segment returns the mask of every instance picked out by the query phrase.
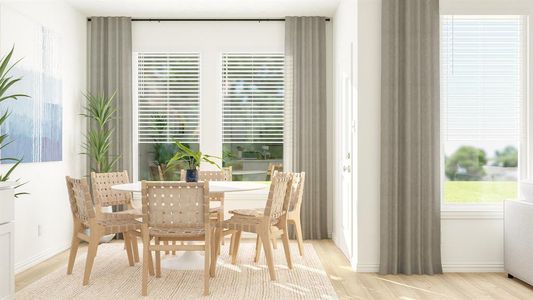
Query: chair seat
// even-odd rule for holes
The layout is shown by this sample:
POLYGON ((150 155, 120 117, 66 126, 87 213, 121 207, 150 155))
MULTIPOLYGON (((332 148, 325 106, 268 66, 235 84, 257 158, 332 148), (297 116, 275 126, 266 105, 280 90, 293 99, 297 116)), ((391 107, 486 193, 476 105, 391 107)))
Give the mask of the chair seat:
POLYGON ((263 216, 264 212, 264 208, 256 208, 254 209, 238 209, 229 211, 229 213, 236 215, 245 216, 250 216, 254 217, 263 216))
POLYGON ((107 219, 97 221, 97 224, 103 227, 106 234, 125 232, 131 231, 140 230, 142 223, 134 219, 107 218, 107 219))
POLYGON ((128 214, 135 215, 140 217, 142 216, 142 212, 141 209, 132 208, 132 209, 123 210, 123 211, 114 212, 114 213, 119 214, 128 214))
POLYGON ((223 227, 231 230, 235 230, 255 233, 257 231, 257 227, 263 222, 263 217, 250 216, 234 215, 230 219, 223 221, 223 227))
POLYGON ((218 212, 222 211, 222 207, 213 207, 215 208, 210 208, 209 211, 211 213, 220 213, 218 212))
POLYGON ((205 228, 197 228, 193 227, 189 228, 183 227, 151 227, 149 230, 149 235, 157 237, 172 237, 179 238, 183 237, 187 238, 196 237, 201 237, 205 235, 205 228))

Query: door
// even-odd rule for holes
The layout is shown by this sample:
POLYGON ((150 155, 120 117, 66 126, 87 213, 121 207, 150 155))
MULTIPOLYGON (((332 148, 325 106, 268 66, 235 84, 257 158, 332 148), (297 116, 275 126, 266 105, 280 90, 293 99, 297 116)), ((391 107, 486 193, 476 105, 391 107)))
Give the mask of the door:
POLYGON ((339 170, 340 174, 340 189, 339 187, 342 222, 341 223, 341 249, 350 260, 354 257, 354 230, 355 208, 354 204, 355 194, 355 165, 356 161, 355 148, 355 137, 356 133, 355 122, 355 110, 356 106, 354 97, 353 70, 353 44, 351 44, 349 49, 350 57, 350 63, 348 68, 344 71, 341 85, 340 114, 340 147, 339 160, 340 166, 339 170))

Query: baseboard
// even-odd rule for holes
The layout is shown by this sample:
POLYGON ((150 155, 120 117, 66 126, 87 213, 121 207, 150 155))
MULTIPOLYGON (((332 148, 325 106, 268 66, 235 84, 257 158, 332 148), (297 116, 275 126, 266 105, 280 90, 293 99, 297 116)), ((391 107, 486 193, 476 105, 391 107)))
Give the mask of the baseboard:
POLYGON ((369 273, 375 273, 379 271, 379 264, 357 264, 355 270, 356 272, 369 273))
POLYGON ((476 264, 472 264, 464 263, 466 264, 460 263, 462 264, 443 264, 443 272, 447 273, 456 272, 469 272, 473 273, 488 272, 504 272, 504 265, 501 263, 496 263, 476 264))
MULTIPOLYGON (((487 264, 443 264, 443 272, 447 273, 466 272, 476 273, 483 272, 504 272, 504 268, 503 264, 493 263, 489 263, 487 264)), ((379 264, 358 264, 356 267, 356 272, 360 272, 367 273, 365 272, 374 273, 379 271, 379 264)))
POLYGON ((35 255, 15 264, 15 274, 19 273, 28 269, 54 256, 70 248, 70 242, 66 242, 57 246, 46 249, 35 255))

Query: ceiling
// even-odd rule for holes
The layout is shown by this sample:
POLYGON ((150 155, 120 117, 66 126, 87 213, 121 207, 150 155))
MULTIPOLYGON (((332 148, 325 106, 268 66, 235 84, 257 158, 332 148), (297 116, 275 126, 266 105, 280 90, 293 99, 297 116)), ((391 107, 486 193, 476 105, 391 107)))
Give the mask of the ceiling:
POLYGON ((65 0, 81 12, 89 16, 125 16, 149 18, 241 18, 252 17, 257 18, 280 17, 296 15, 303 16, 332 16, 340 0, 65 0))

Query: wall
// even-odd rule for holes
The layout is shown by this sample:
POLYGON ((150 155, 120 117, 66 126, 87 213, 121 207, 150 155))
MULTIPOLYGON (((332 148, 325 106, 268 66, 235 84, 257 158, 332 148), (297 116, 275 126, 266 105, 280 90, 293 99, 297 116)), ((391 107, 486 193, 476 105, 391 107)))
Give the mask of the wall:
MULTIPOLYGON (((133 52, 199 52, 201 64, 200 74, 201 78, 200 92, 201 96, 200 145, 202 152, 211 154, 222 153, 222 133, 221 129, 222 119, 221 71, 222 61, 221 54, 225 52, 284 52, 285 29, 284 22, 211 22, 193 21, 189 22, 133 22, 133 52)), ((268 191, 258 192, 235 193, 227 196, 225 209, 248 207, 251 208, 264 206, 268 191)), ((331 62, 332 52, 331 25, 327 24, 328 112, 330 113, 333 105, 331 83, 331 62)), ((332 232, 332 211, 331 208, 328 212, 328 233, 332 232)), ((332 207, 332 190, 330 187, 328 198, 328 207, 332 207)), ((328 131, 333 130, 330 122, 328 122, 328 131)), ((327 184, 332 184, 331 176, 327 184)))
MULTIPOLYGON (((84 173, 82 159, 80 153, 82 122, 80 117, 82 93, 85 89, 86 55, 86 24, 85 17, 65 4, 57 2, 51 3, 35 2, 13 3, 2 3, 1 9, 5 9, 5 12, 15 11, 54 30, 61 37, 63 92, 63 161, 41 163, 21 164, 12 177, 29 183, 20 189, 31 194, 15 200, 15 266, 17 273, 66 249, 70 246, 72 220, 65 183, 64 175, 79 176, 84 173)), ((11 47, 12 43, 4 40, 0 51, 5 54, 11 47)), ((2 30, 18 30, 6 24, 2 30)), ((5 171, 8 166, 0 166, 0 172, 5 171)))
MULTIPOLYGON (((380 102, 380 46, 381 0, 358 0, 359 78, 359 97, 358 110, 359 123, 358 139, 359 143, 358 172, 363 176, 359 176, 358 211, 358 254, 356 263, 358 272, 377 271, 379 263, 379 200, 380 102)), ((442 211, 442 260, 445 271, 503 271, 503 223, 501 211, 481 211, 475 208, 470 211, 442 211)), ((533 2, 527 0, 441 0, 441 14, 528 14, 531 18, 533 2)), ((533 58, 533 49, 530 49, 530 59, 533 58)), ((530 35, 533 30, 530 22, 530 35)))

